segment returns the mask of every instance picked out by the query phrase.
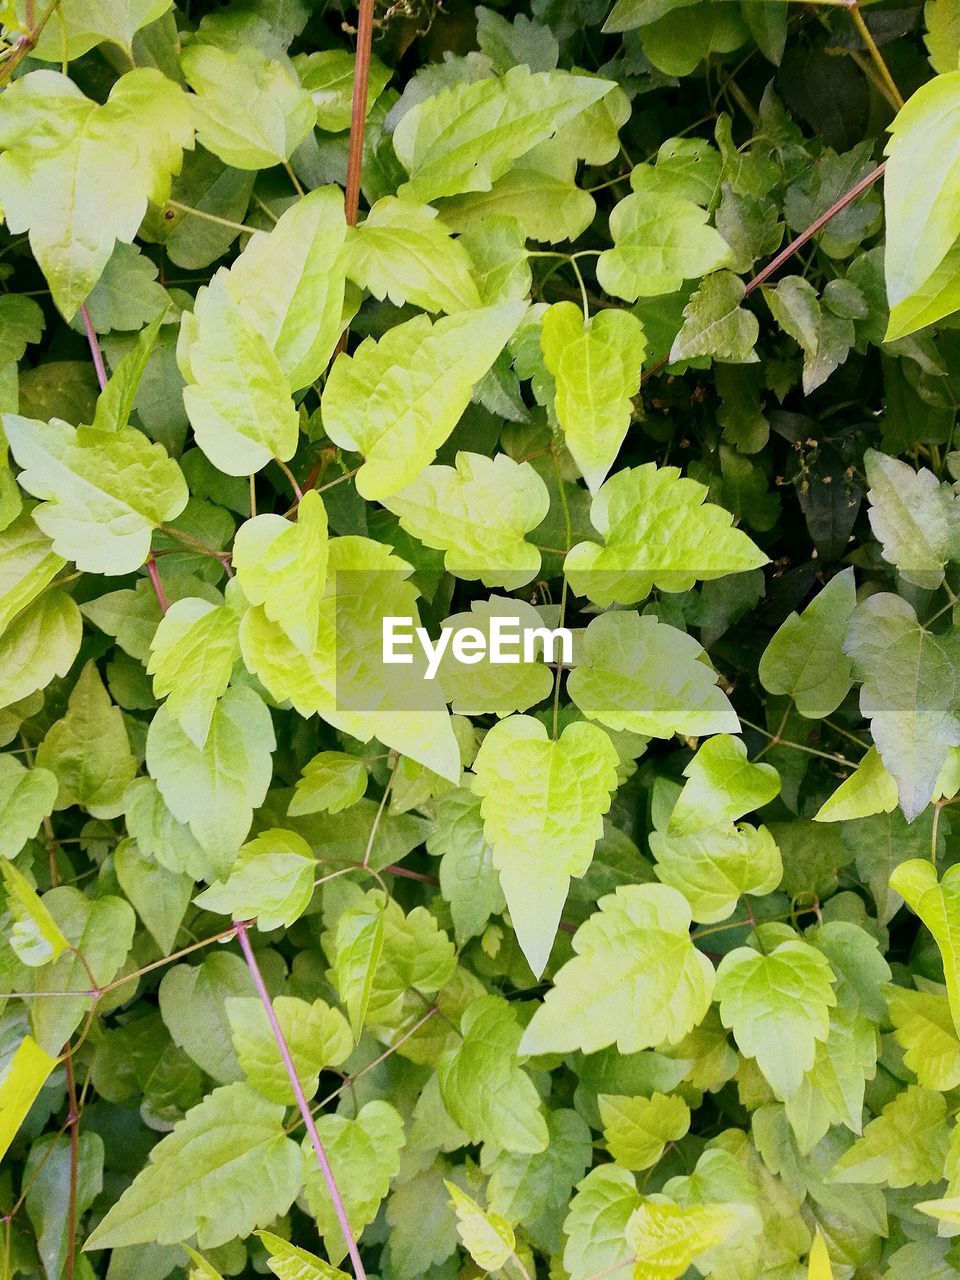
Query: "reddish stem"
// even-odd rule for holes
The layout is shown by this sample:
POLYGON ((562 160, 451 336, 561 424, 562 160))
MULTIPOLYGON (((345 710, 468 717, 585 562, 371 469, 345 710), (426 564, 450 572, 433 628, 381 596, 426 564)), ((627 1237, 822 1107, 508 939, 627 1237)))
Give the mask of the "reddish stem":
POLYGON ((355 226, 357 222, 368 94, 368 82, 371 57, 374 10, 374 0, 360 0, 359 10, 356 54, 345 200, 345 214, 348 225, 355 226))
POLYGON ((239 942, 269 1023, 292 1088, 302 1118, 306 1127, 320 1168, 324 1178, 341 1228, 356 1280, 366 1280, 366 1274, 334 1175, 321 1141, 308 1103, 297 1075, 295 1066, 247 934, 248 923, 240 922, 236 928, 239 942))
POLYGON ((745 286, 745 297, 766 282, 779 268, 786 261, 849 204, 867 190, 883 175, 886 166, 884 161, 841 196, 821 215, 782 250, 752 279, 745 286))
POLYGON ((101 392, 105 387, 108 380, 104 362, 97 335, 86 302, 80 308, 80 313, 86 333, 99 385, 101 392))
MULTIPOLYGON (((782 250, 754 277, 746 283, 744 294, 745 298, 763 284, 795 253, 856 198, 862 194, 882 176, 886 166, 884 161, 841 196, 821 215, 782 250)), ((644 371, 641 382, 644 383, 670 361, 668 353, 644 371)))
POLYGON ((146 563, 151 582, 159 605, 163 614, 166 614, 169 608, 169 604, 155 560, 150 556, 146 563))
POLYGON ((79 1114, 71 1048, 65 1050, 64 1058, 66 1070, 69 1114, 68 1123, 70 1138, 70 1176, 68 1198, 67 1240, 68 1244, 65 1273, 67 1280, 74 1280, 75 1264, 76 1208, 79 1161, 79 1114))

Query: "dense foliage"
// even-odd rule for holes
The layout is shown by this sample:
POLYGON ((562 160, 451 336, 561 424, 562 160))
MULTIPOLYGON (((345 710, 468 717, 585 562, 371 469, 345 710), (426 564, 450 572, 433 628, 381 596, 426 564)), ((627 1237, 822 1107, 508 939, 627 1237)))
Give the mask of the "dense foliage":
POLYGON ((955 1, 794 6, 765 0, 533 0, 528 4, 366 0, 360 9, 306 1, 9 0, 0 48, 0 895, 0 1275, 120 1280, 241 1276, 552 1280, 772 1280, 947 1277, 960 1273, 960 834, 950 806, 960 797, 960 452, 954 449, 960 361, 960 12, 955 1), (413 702, 404 668, 384 680, 373 649, 383 617, 418 614, 425 627, 510 616, 575 629, 573 661, 441 667, 413 702))

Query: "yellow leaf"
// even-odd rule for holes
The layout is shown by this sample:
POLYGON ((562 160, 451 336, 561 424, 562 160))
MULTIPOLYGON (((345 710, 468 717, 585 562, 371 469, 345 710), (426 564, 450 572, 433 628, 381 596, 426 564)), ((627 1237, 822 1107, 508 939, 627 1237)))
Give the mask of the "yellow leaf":
POLYGON ((833 1271, 824 1237, 818 1228, 810 1250, 808 1261, 808 1280, 833 1280, 833 1271))
POLYGON ((40 1090, 59 1059, 49 1055, 28 1035, 21 1043, 15 1053, 0 1084, 0 1159, 5 1154, 40 1090))

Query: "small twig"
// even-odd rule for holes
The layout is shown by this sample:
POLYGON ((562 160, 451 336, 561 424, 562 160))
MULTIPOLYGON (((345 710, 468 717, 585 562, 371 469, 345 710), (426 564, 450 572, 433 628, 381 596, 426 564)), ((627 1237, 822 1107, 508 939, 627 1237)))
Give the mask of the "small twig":
POLYGON ((85 330, 101 392, 105 387, 108 380, 104 362, 97 335, 86 302, 80 306, 80 313, 85 330))
POLYGON ((365 1280, 366 1274, 335 1178, 302 1087, 289 1049, 247 934, 248 923, 240 922, 236 929, 239 942, 269 1023, 295 1097, 299 1111, 305 1125, 341 1228, 356 1280, 365 1280))

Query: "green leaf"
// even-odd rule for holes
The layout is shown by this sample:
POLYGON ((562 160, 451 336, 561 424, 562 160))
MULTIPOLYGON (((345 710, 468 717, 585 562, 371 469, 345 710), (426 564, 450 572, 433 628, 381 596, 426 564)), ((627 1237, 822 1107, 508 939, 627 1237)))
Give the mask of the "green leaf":
POLYGON ((437 799, 435 827, 426 841, 428 853, 440 857, 440 892, 449 904, 457 940, 461 945, 472 937, 482 933, 490 917, 503 911, 506 904, 493 858, 492 848, 486 840, 480 798, 465 788, 454 788, 437 799))
POLYGON ((642 323, 630 312, 613 309, 603 310, 586 322, 575 303, 563 302, 551 305, 542 318, 541 342, 545 363, 556 381, 556 412, 566 444, 593 494, 604 481, 625 439, 633 412, 632 398, 639 391, 642 362, 647 349, 642 323))
POLYGON ((887 991, 887 1004, 896 1040, 904 1050, 904 1064, 916 1074, 918 1082, 923 1087, 944 1092, 954 1089, 960 1082, 960 1040, 953 1020, 949 1002, 942 994, 891 986, 887 991))
POLYGON ((768 955, 743 946, 723 957, 717 972, 716 995, 724 1025, 732 1030, 741 1053, 754 1059, 778 1098, 787 1099, 799 1089, 804 1073, 813 1066, 817 1042, 826 1040, 829 1032, 829 1011, 837 1002, 832 987, 835 979, 826 957, 805 942, 790 940, 781 943, 768 955))
POLYGON ((528 67, 512 67, 505 76, 456 85, 417 105, 402 118, 393 135, 395 153, 411 178, 398 191, 403 199, 430 202, 439 196, 451 196, 464 192, 489 190, 495 180, 503 175, 514 161, 557 132, 559 128, 602 97, 613 87, 610 81, 558 71, 531 73, 528 67))
POLYGON ((489 369, 518 324, 523 310, 521 304, 506 303, 430 321, 425 315, 391 328, 379 342, 367 337, 352 356, 343 354, 335 361, 323 391, 322 410, 325 432, 342 448, 362 452, 365 460, 356 478, 357 489, 366 500, 390 497, 415 480, 450 434, 468 404, 473 386, 489 369))
POLYGON ((591 522, 605 541, 602 547, 592 542, 580 542, 568 553, 564 568, 572 589, 601 605, 635 603, 645 598, 655 586, 666 592, 687 592, 697 580, 707 581, 762 566, 767 559, 744 532, 732 527, 734 517, 726 509, 706 501, 709 491, 695 480, 681 476, 678 468, 649 463, 617 472, 599 488, 591 505, 591 522))
POLYGON ((378 902, 368 896, 362 906, 348 908, 341 913, 336 924, 333 965, 336 988, 346 1009, 354 1035, 358 1037, 366 1019, 384 940, 384 909, 378 902))
POLYGON ((855 339, 854 324, 849 316, 837 314, 829 308, 830 296, 825 289, 822 299, 818 299, 816 289, 802 276, 789 276, 779 281, 776 287, 765 295, 773 317, 783 330, 799 344, 804 354, 802 384, 804 395, 811 395, 844 362, 855 339))
POLYGON ((114 868, 122 890, 165 955, 172 951, 193 892, 194 884, 192 877, 171 871, 141 852, 134 840, 121 841, 114 853, 114 868))
POLYGON ((167 808, 153 779, 149 777, 139 777, 130 784, 123 797, 127 829, 142 854, 157 861, 165 869, 176 874, 185 874, 192 880, 214 880, 217 875, 217 865, 196 840, 187 826, 178 822, 167 808))
MULTIPOLYGON (((329 1067, 337 1067, 348 1057, 353 1047, 353 1037, 342 1013, 321 999, 309 1003, 296 997, 278 996, 273 1000, 273 1007, 305 1096, 310 1100, 317 1091, 320 1072, 329 1067)), ((230 996, 224 1001, 231 1037, 238 1060, 249 1084, 270 1100, 292 1106, 295 1099, 291 1084, 260 998, 230 996)))
POLYGON ((909 602, 889 593, 878 593, 859 604, 852 617, 843 650, 852 657, 855 677, 863 682, 859 701, 863 715, 870 718, 873 739, 884 765, 897 783, 901 808, 910 822, 927 806, 950 747, 960 745, 960 722, 956 709, 960 694, 958 675, 960 656, 955 635, 936 636, 921 627, 909 602))
MULTIPOLYGON (((442 624, 455 634, 466 629, 474 630, 485 639, 485 651, 478 662, 466 663, 458 660, 449 646, 440 661, 436 678, 456 714, 470 715, 493 714, 503 718, 515 711, 525 711, 549 696, 553 683, 553 674, 544 660, 545 640, 535 635, 546 627, 544 616, 535 607, 516 597, 491 596, 488 600, 472 600, 470 612, 449 616, 442 624), (504 642, 519 626, 520 634, 534 641, 534 661, 525 662, 523 652, 512 653, 513 644, 504 643, 504 652, 518 662, 494 662, 491 657, 495 619, 511 619, 510 629, 503 634, 504 642)), ((562 652, 554 647, 554 656, 562 652)))
POLYGON ((22 1123, 58 1060, 47 1052, 28 1034, 20 1043, 6 1064, 0 1077, 0 1157, 5 1156, 22 1123))
POLYGON ((706 1015, 714 985, 714 970, 708 959, 695 949, 689 935, 690 910, 683 896, 669 886, 633 883, 599 899, 599 909, 579 929, 573 938, 574 957, 559 970, 553 987, 525 1031, 519 1051, 530 1054, 581 1051, 589 1054, 616 1042, 621 1053, 631 1053, 665 1043, 676 1044, 706 1015), (631 1010, 643 1010, 642 1016, 631 1017, 631 1010))
POLYGON ((473 1142, 488 1141, 511 1152, 533 1154, 546 1150, 548 1133, 537 1090, 525 1070, 516 1063, 516 1054, 523 1033, 515 1007, 501 997, 492 995, 479 997, 469 1005, 461 1023, 463 1043, 443 1057, 437 1067, 442 1099, 447 1111, 473 1142))
POLYGON ((19 612, 38 596, 64 566, 65 560, 54 552, 50 540, 39 531, 30 511, 25 510, 0 533, 0 636, 19 612))
POLYGON ((515 65, 528 65, 532 71, 547 71, 555 68, 559 57, 559 44, 549 27, 533 21, 521 13, 516 15, 511 22, 490 8, 480 6, 477 11, 477 42, 480 48, 493 62, 496 71, 503 72, 515 65))
POLYGON ((139 30, 160 18, 171 7, 171 0, 66 0, 58 20, 45 27, 38 41, 35 53, 41 60, 51 62, 72 61, 103 42, 115 44, 132 56, 133 37, 139 30))
POLYGON ((870 747, 853 772, 823 804, 813 820, 820 822, 843 822, 880 813, 889 813, 896 809, 898 802, 898 792, 896 780, 887 772, 875 747, 870 747))
POLYGON ((878 1046, 876 1028, 869 1018, 848 1009, 839 1008, 831 1012, 829 1039, 818 1043, 813 1067, 805 1076, 800 1088, 786 1104, 786 1112, 801 1151, 805 1153, 813 1149, 833 1124, 842 1124, 856 1133, 861 1132, 866 1082, 876 1075, 878 1046))
POLYGON ((304 495, 297 508, 297 520, 292 523, 281 516, 265 514, 244 522, 237 531, 232 554, 234 569, 245 596, 252 604, 262 606, 267 617, 282 628, 299 648, 307 650, 315 640, 326 576, 328 554, 327 517, 321 496, 313 490, 304 495))
POLYGON ((490 1175, 486 1193, 489 1207, 510 1222, 522 1222, 527 1236, 535 1247, 551 1254, 560 1252, 561 1230, 574 1186, 584 1174, 591 1160, 591 1132, 585 1121, 572 1109, 548 1110, 546 1117, 549 1134, 549 1145, 543 1152, 532 1154, 513 1153, 484 1149, 481 1155, 481 1169, 490 1175))
POLYGON ((883 547, 884 559, 893 564, 907 581, 931 591, 943 582, 945 563, 960 557, 960 505, 951 486, 938 480, 926 467, 917 472, 906 463, 869 449, 864 457, 869 490, 871 528, 883 547))
POLYGON ((59 784, 55 775, 47 769, 40 767, 28 769, 10 755, 0 755, 0 858, 14 858, 27 841, 35 835, 44 818, 52 813, 56 802, 59 784))
POLYGON ((122 813, 124 791, 137 772, 137 763, 131 751, 122 712, 113 704, 94 663, 90 662, 85 665, 68 699, 66 715, 51 727, 37 750, 36 761, 41 768, 48 769, 57 777, 60 786, 55 808, 64 809, 78 803, 95 817, 112 818, 122 813))
MULTIPOLYGON (((166 289, 157 281, 158 267, 134 246, 119 243, 115 247, 98 281, 86 300, 87 310, 96 333, 107 333, 114 330, 138 330, 166 313, 171 305, 171 298, 166 289)), ((81 327, 82 321, 74 320, 75 327, 81 327)))
POLYGON ((233 919, 244 920, 256 917, 259 930, 266 931, 280 927, 288 927, 304 913, 312 898, 317 864, 310 847, 304 839, 292 831, 271 829, 261 833, 253 840, 243 845, 228 878, 209 887, 195 899, 197 905, 214 912, 231 914, 233 919))
POLYGON ((178 964, 165 973, 159 988, 159 1004, 163 1020, 175 1044, 206 1073, 219 1083, 230 1083, 240 1078, 241 1070, 232 1045, 226 1003, 231 997, 251 997, 255 989, 247 966, 238 955, 218 950, 204 957, 199 965, 178 964))
POLYGON ((57 958, 70 945, 51 914, 27 879, 12 862, 2 861, 0 867, 7 908, 14 922, 9 935, 10 946, 22 963, 36 969, 57 958))
POLYGON ((244 1084, 238 1083, 214 1090, 150 1151, 150 1162, 110 1210, 87 1240, 86 1249, 115 1248, 149 1242, 174 1243, 196 1232, 199 1248, 212 1248, 238 1236, 244 1236, 287 1211, 299 1188, 302 1174, 300 1152, 283 1131, 284 1107, 266 1100, 244 1084))
POLYGON ((4 294, 0 301, 0 363, 6 364, 11 361, 19 361, 25 353, 27 345, 39 343, 46 323, 42 311, 34 298, 12 294, 4 294))
POLYGON ((777 888, 783 876, 783 865, 779 848, 766 826, 757 828, 745 823, 731 824, 705 827, 691 834, 675 836, 668 831, 651 831, 648 837, 650 849, 657 861, 657 878, 682 892, 689 903, 693 918, 699 922, 707 924, 726 919, 733 913, 741 894, 763 896, 777 888))
POLYGON ((218 274, 246 322, 261 336, 276 357, 292 392, 310 384, 324 372, 339 338, 343 321, 345 272, 349 259, 342 194, 337 186, 324 186, 310 192, 286 210, 269 232, 255 232, 228 271, 218 274))
POLYGON ((626 1242, 635 1260, 633 1265, 632 1280, 677 1280, 698 1257, 722 1243, 733 1233, 738 1221, 737 1206, 721 1204, 696 1205, 683 1209, 669 1202, 644 1199, 633 1212, 626 1226, 626 1242))
POLYGON ((599 1094, 598 1101, 605 1142, 612 1157, 620 1167, 632 1170, 643 1170, 655 1165, 663 1153, 665 1146, 684 1137, 690 1126, 690 1110, 680 1097, 655 1092, 649 1097, 599 1094))
POLYGON ((45 593, 19 613, 0 638, 0 707, 7 707, 45 687, 57 676, 65 676, 71 667, 80 647, 82 632, 82 619, 75 601, 63 591, 55 590, 45 593))
POLYGON ((800 714, 810 719, 819 719, 832 713, 844 699, 851 686, 851 662, 842 647, 848 624, 857 604, 853 568, 842 571, 834 576, 800 615, 793 611, 781 625, 767 646, 760 660, 758 674, 765 689, 772 694, 784 694, 792 698, 800 714))
POLYGON ((889 303, 892 308, 917 292, 931 276, 957 239, 954 213, 960 194, 960 163, 955 122, 960 102, 960 72, 953 70, 922 85, 895 117, 887 150, 887 164, 884 180, 884 201, 886 220, 885 276, 889 303), (922 190, 917 191, 917 174, 923 174, 922 190))
POLYGON ((645 182, 616 206, 610 216, 610 230, 615 246, 601 253, 597 263, 597 277, 603 289, 609 294, 633 302, 639 297, 651 297, 677 292, 685 279, 699 279, 732 264, 731 250, 719 232, 707 224, 708 216, 705 210, 691 200, 657 191, 656 184, 645 182))
POLYGON ((745 296, 745 286, 740 278, 724 270, 707 277, 692 296, 683 310, 684 323, 674 340, 668 356, 671 363, 706 356, 722 363, 756 363, 759 358, 753 349, 759 334, 759 324, 755 316, 740 305, 745 296))
POLYGON ((299 419, 290 394, 290 388, 277 356, 231 295, 226 276, 218 274, 198 295, 195 310, 189 324, 185 317, 178 347, 178 362, 186 383, 184 401, 198 444, 215 467, 229 475, 244 475, 261 470, 274 456, 287 461, 295 452, 299 434, 299 419))
POLYGON ((398 307, 407 302, 432 312, 441 311, 449 313, 481 307, 481 299, 471 273, 472 262, 461 241, 453 239, 449 229, 433 208, 388 196, 376 202, 350 242, 347 270, 349 278, 381 300, 388 299, 398 307))
POLYGON ((151 654, 146 673, 153 676, 153 689, 156 698, 167 698, 167 710, 197 749, 203 750, 218 701, 227 688, 239 653, 238 618, 234 597, 228 594, 228 602, 218 607, 198 598, 187 597, 172 603, 162 619, 151 642, 151 654))
MULTIPOLYGON (((342 1196, 348 1221, 356 1238, 374 1218, 400 1168, 401 1151, 404 1145, 403 1121, 394 1107, 381 1099, 366 1102, 354 1119, 326 1113, 317 1118, 317 1129, 342 1196)), ((314 1215, 328 1255, 337 1264, 346 1254, 346 1246, 325 1178, 315 1165, 309 1139, 304 1139, 304 1151, 309 1161, 304 1192, 310 1212, 314 1215)))
POLYGON ((317 115, 309 93, 302 88, 291 63, 286 59, 272 59, 250 45, 229 50, 203 43, 192 43, 180 57, 183 73, 196 96, 192 103, 198 142, 227 164, 240 169, 265 169, 287 160, 313 127, 317 115))
POLYGON ((940 1093, 911 1084, 883 1108, 881 1114, 867 1125, 863 1134, 836 1163, 829 1180, 836 1183, 883 1184, 897 1188, 938 1181, 942 1176, 947 1150, 949 1132, 945 1099, 940 1093))
POLYGON ((571 878, 587 872, 616 783, 617 752, 601 728, 581 722, 568 725, 558 740, 550 740, 542 723, 530 716, 515 716, 494 725, 486 735, 474 763, 473 791, 480 796, 485 834, 520 945, 536 978, 543 973, 553 944, 571 878))
POLYGON ((268 1256, 267 1265, 272 1273, 280 1280, 348 1280, 346 1274, 312 1254, 267 1231, 255 1232, 267 1250, 268 1256))
POLYGON ((960 1032, 960 893, 960 872, 954 873, 954 867, 948 868, 938 883, 936 867, 929 862, 912 858, 896 867, 890 877, 890 887, 902 896, 907 904, 921 920, 933 936, 941 955, 950 1007, 955 1026, 960 1032))
POLYGON ((136 399, 139 386, 157 342, 164 316, 158 314, 138 336, 134 344, 118 363, 102 393, 98 398, 93 427, 103 431, 120 431, 127 427, 136 399))
POLYGON ((350 807, 363 797, 367 787, 368 773, 363 760, 343 752, 327 751, 321 752, 305 765, 296 784, 295 794, 288 807, 289 816, 297 816, 324 811, 332 815, 350 807))
POLYGON ((584 634, 579 663, 568 678, 568 693, 583 713, 612 729, 665 738, 677 733, 693 736, 739 728, 738 720, 725 694, 717 686, 718 674, 709 666, 703 649, 694 638, 657 620, 654 616, 613 610, 592 620, 584 634))
POLYGON ((691 835, 708 827, 725 823, 764 806, 780 793, 781 781, 776 769, 767 764, 756 764, 748 761, 746 746, 741 739, 724 734, 711 738, 701 746, 682 773, 687 780, 672 811, 667 830, 670 836, 691 835))
MULTIPOLYGON (((596 217, 596 203, 592 195, 576 186, 572 174, 551 172, 549 164, 543 169, 532 167, 532 159, 516 165, 494 183, 489 191, 473 192, 440 201, 442 216, 448 225, 468 235, 496 225, 496 221, 508 217, 518 219, 524 238, 553 243, 577 239, 596 217)), ((479 266, 476 254, 471 250, 475 266, 479 266)))
POLYGON ((479 578, 485 586, 514 590, 528 582, 541 570, 541 552, 525 540, 525 535, 539 526, 548 514, 550 502, 546 485, 528 462, 519 463, 502 453, 491 459, 475 452, 457 451, 455 467, 428 465, 412 483, 382 501, 399 519, 402 528, 428 546, 447 552, 443 561, 447 572, 468 580, 479 578))
POLYGON ((75 428, 57 419, 47 423, 7 413, 2 423, 13 454, 21 468, 20 485, 43 500, 32 514, 37 526, 51 538, 54 550, 86 572, 118 575, 133 572, 147 560, 153 528, 180 515, 189 495, 181 471, 160 444, 152 444, 141 432, 129 427, 114 432, 86 426, 75 428))
POLYGON ((0 195, 8 228, 15 233, 29 231, 31 248, 49 283, 56 306, 66 319, 71 319, 99 279, 117 241, 131 244, 150 201, 161 203, 166 198, 171 174, 179 171, 183 150, 194 143, 187 98, 180 88, 154 68, 138 68, 120 77, 105 104, 96 105, 59 71, 35 71, 16 80, 4 94, 0 114, 0 195), (109 203, 102 200, 104 190, 112 193, 109 203))
POLYGON ((240 629, 241 649, 245 663, 277 701, 289 699, 303 717, 318 711, 327 722, 364 742, 376 736, 380 742, 456 783, 462 771, 459 749, 439 685, 425 680, 426 662, 418 656, 409 667, 383 663, 384 620, 389 616, 416 619, 418 590, 409 580, 412 568, 379 543, 357 536, 331 540, 327 589, 321 602, 319 629, 311 645, 303 651, 257 607, 246 612, 240 629))
MULTIPOLYGON (((294 64, 304 88, 308 90, 316 107, 318 126, 324 131, 333 133, 342 132, 350 127, 356 58, 354 53, 346 49, 324 49, 295 57, 294 64)), ((391 71, 374 55, 370 60, 366 109, 368 116, 391 77, 391 71)))
POLYGON ((485 1272, 499 1271, 514 1253, 516 1246, 515 1234, 507 1221, 489 1209, 485 1210, 474 1200, 448 1179, 444 1184, 451 1197, 451 1203, 457 1215, 457 1228, 462 1244, 476 1264, 485 1272))
POLYGON ((254 809, 262 802, 269 784, 275 739, 268 710, 257 694, 245 686, 228 689, 216 706, 204 749, 197 749, 164 706, 159 709, 149 727, 146 744, 147 766, 167 807, 177 821, 188 826, 203 849, 214 859, 221 874, 229 869, 249 829, 254 809))
POLYGON ((573 1280, 588 1280, 598 1271, 608 1270, 615 1275, 622 1270, 624 1275, 631 1264, 631 1255, 625 1239, 626 1227, 640 1201, 633 1176, 615 1164, 604 1164, 592 1169, 578 1186, 563 1228, 567 1239, 563 1254, 563 1264, 573 1280))
POLYGON ((62 1275, 71 1245, 71 1226, 80 1220, 103 1189, 104 1143, 99 1134, 88 1131, 78 1133, 75 1150, 69 1138, 61 1134, 46 1134, 33 1144, 25 1166, 27 1214, 36 1233, 38 1252, 47 1276, 62 1275), (71 1224, 70 1204, 75 1216, 71 1224))

